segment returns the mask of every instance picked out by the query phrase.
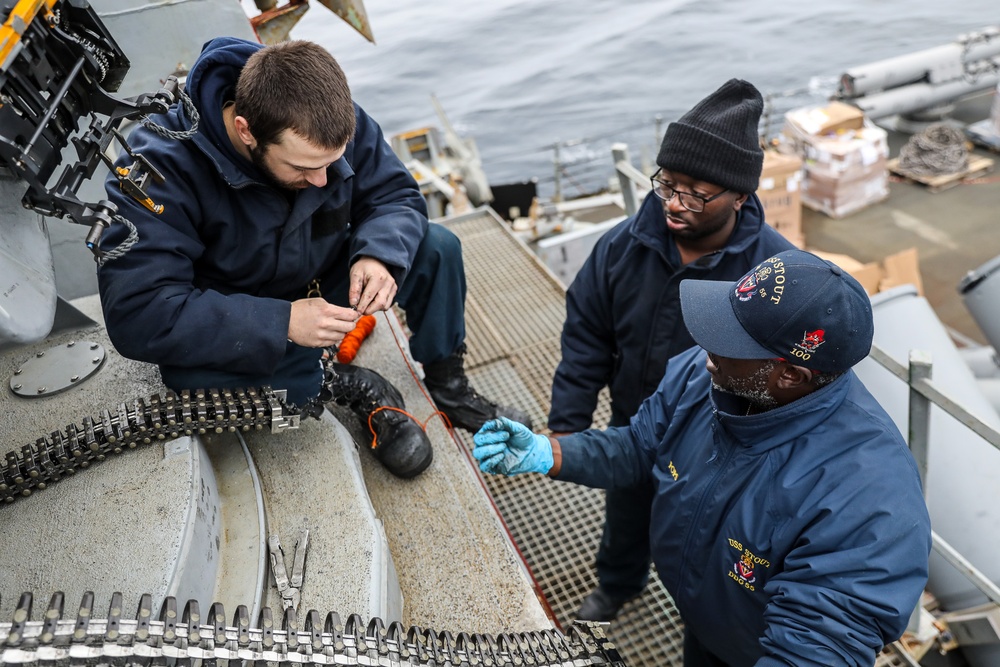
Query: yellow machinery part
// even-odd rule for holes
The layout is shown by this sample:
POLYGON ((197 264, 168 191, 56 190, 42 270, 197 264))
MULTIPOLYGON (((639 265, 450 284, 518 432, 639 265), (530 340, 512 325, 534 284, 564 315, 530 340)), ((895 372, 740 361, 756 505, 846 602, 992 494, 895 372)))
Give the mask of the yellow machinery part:
POLYGON ((15 6, 10 12, 0 29, 0 71, 6 71, 12 58, 17 55, 22 36, 27 28, 36 18, 41 10, 47 22, 53 20, 52 8, 59 0, 19 0, 15 6))

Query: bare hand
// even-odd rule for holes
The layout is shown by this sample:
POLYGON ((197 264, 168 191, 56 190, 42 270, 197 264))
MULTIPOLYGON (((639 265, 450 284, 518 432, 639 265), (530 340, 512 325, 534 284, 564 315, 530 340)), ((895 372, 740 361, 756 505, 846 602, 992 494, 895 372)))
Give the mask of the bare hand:
POLYGON ((307 298, 292 302, 288 333, 288 339, 299 345, 312 348, 327 347, 340 344, 346 334, 353 330, 360 316, 358 312, 352 309, 333 305, 321 298, 307 298))
POLYGON ((354 263, 350 270, 350 281, 349 302, 360 314, 365 315, 386 310, 391 307, 397 291, 397 287, 394 279, 385 265, 378 260, 370 257, 362 257, 354 263))

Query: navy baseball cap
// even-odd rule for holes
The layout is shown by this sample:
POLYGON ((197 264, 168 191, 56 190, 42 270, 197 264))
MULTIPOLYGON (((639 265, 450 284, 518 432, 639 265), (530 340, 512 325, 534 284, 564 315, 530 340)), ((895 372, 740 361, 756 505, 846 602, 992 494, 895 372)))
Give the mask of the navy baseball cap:
POLYGON ((781 358, 800 366, 823 372, 840 372, 848 370, 870 353, 874 329, 870 299, 861 285, 841 268, 808 252, 794 249, 782 252, 764 261, 735 282, 684 280, 680 287, 682 313, 686 326, 696 342, 707 351, 723 357, 739 359, 760 359, 781 358))

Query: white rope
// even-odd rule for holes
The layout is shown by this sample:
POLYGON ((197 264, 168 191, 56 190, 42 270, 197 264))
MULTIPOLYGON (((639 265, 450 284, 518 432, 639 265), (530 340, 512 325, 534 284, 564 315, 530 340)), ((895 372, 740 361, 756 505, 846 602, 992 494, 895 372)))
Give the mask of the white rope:
POLYGON ((932 176, 961 173, 966 170, 968 165, 968 152, 965 145, 965 138, 962 133, 949 125, 942 123, 937 123, 912 136, 900 151, 899 162, 900 168, 915 175, 932 176))

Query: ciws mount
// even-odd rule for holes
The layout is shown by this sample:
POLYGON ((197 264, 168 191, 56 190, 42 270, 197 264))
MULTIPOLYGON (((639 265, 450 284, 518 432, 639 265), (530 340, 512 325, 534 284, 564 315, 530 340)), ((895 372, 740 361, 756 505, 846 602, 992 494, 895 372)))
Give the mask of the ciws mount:
POLYGON ((84 202, 76 194, 82 183, 93 176, 100 162, 109 166, 126 192, 154 211, 163 209, 149 198, 145 188, 150 177, 162 181, 162 175, 139 154, 134 154, 118 130, 123 122, 166 112, 178 97, 178 80, 170 75, 158 91, 124 99, 114 96, 130 67, 130 62, 88 2, 77 0, 0 0, 0 13, 6 17, 0 29, 0 156, 11 174, 24 180, 29 187, 22 200, 24 206, 40 213, 91 227, 85 242, 98 259, 102 256, 98 244, 103 233, 120 215, 111 201, 84 202), (106 150, 114 139, 133 160, 129 167, 115 170, 106 150), (68 160, 64 153, 71 142, 76 151, 76 161, 68 160), (60 165, 63 171, 53 177, 60 165))

